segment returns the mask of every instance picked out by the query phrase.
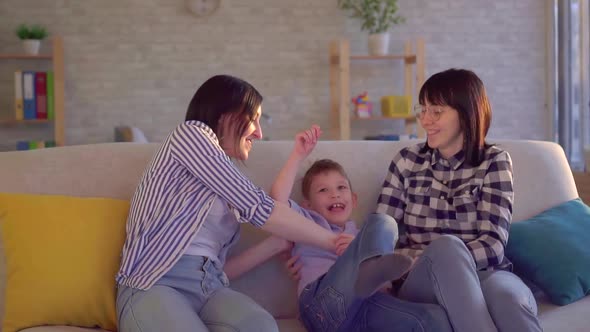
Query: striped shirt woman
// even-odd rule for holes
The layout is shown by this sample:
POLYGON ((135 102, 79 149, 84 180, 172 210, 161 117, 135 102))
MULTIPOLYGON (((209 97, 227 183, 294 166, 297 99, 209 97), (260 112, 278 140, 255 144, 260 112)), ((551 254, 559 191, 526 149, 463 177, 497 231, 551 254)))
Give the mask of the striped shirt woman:
POLYGON ((236 169, 233 163, 220 147, 215 135, 209 127, 199 121, 187 121, 176 128, 165 141, 144 174, 139 186, 134 195, 127 225, 127 240, 124 246, 122 263, 117 278, 119 284, 143 290, 148 289, 177 262, 203 224, 214 200, 218 197, 227 202, 239 222, 248 222, 260 227, 265 223, 274 207, 274 201, 263 191, 255 186, 236 169))
POLYGON ((306 243, 333 251, 338 236, 296 213, 283 203, 276 202, 244 176, 235 166, 230 158, 246 160, 255 140, 263 138, 260 123, 262 96, 248 83, 232 76, 218 75, 207 80, 196 92, 188 107, 185 119, 165 140, 146 169, 132 199, 127 224, 127 237, 123 248, 121 266, 116 278, 118 284, 117 301, 118 326, 120 332, 193 331, 209 331, 221 326, 238 331, 279 331, 274 318, 250 298, 229 288, 228 276, 238 276, 279 252, 290 248, 287 240, 306 243), (288 240, 272 237, 257 244, 252 250, 259 250, 266 255, 240 255, 225 263, 227 252, 238 237, 238 223, 249 223, 288 240))

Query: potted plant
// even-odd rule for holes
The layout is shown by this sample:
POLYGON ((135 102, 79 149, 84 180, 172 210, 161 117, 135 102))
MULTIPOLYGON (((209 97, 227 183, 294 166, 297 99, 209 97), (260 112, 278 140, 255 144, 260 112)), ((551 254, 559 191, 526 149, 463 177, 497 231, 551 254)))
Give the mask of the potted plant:
POLYGON ((338 4, 341 9, 350 11, 350 17, 361 19, 362 24, 361 29, 369 32, 369 53, 372 55, 383 55, 387 54, 389 47, 389 36, 388 31, 393 25, 403 23, 405 18, 397 14, 398 10, 397 0, 338 0, 338 4))
POLYGON ((47 37, 48 34, 46 29, 40 25, 36 25, 28 26, 25 24, 20 24, 16 30, 16 34, 22 41, 23 39, 24 50, 26 54, 35 55, 39 54, 40 44, 41 40, 47 37))

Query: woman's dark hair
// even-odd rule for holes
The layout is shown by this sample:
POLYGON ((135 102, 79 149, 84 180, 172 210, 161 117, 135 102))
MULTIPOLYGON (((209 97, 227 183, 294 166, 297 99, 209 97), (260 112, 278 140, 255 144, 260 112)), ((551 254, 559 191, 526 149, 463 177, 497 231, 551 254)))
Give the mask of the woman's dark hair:
MULTIPOLYGON (((466 162, 472 166, 476 166, 480 165, 484 158, 485 150, 488 146, 485 140, 491 121, 491 107, 483 83, 475 73, 469 70, 461 69, 448 69, 448 70, 434 74, 425 82, 420 91, 419 96, 419 103, 424 106, 427 101, 432 105, 449 106, 457 110, 459 116, 460 124, 464 137, 464 150, 466 162)), ((426 143, 425 149, 430 149, 426 143)))
POLYGON ((236 138, 236 142, 232 142, 237 146, 239 145, 239 139, 250 123, 254 120, 258 107, 261 105, 263 98, 259 92, 249 83, 241 79, 227 75, 217 75, 210 78, 201 85, 195 93, 188 107, 186 114, 185 121, 196 120, 202 122, 211 128, 221 141, 225 133, 222 132, 223 128, 220 128, 220 121, 223 117, 230 116, 229 122, 235 124, 232 129, 236 138))

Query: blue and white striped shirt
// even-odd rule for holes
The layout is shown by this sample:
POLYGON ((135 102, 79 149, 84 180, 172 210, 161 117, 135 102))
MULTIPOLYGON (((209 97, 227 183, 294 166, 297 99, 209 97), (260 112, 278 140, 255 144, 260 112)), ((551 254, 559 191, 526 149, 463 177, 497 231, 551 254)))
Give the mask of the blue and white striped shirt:
POLYGON ((274 207, 274 200, 242 174, 222 149, 215 134, 209 126, 197 121, 187 121, 176 128, 167 138, 157 152, 145 171, 133 197, 126 227, 127 235, 122 254, 121 266, 116 278, 118 283, 130 287, 144 290, 148 289, 178 261, 203 223, 215 198, 219 197, 227 202, 236 215, 238 222, 249 222, 256 226, 262 226, 269 217, 274 207))

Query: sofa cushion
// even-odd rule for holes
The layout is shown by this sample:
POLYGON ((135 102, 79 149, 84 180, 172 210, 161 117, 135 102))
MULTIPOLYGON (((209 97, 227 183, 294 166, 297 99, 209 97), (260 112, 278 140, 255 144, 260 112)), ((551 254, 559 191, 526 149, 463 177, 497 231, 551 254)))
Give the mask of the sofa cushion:
POLYGON ((62 196, 0 193, 0 228, 4 249, 6 268, 5 308, 2 331, 10 332, 33 326, 48 325, 71 325, 85 327, 98 327, 109 330, 116 330, 115 293, 115 275, 119 266, 121 249, 125 238, 125 226, 129 205, 128 201, 102 198, 86 198, 62 196))
POLYGON ((565 305, 580 299, 590 293, 590 228, 590 208, 579 199, 574 199, 549 209, 527 220, 514 223, 511 227, 508 244, 506 250, 506 255, 513 261, 516 273, 531 281, 546 293, 550 301, 558 305, 565 305))

